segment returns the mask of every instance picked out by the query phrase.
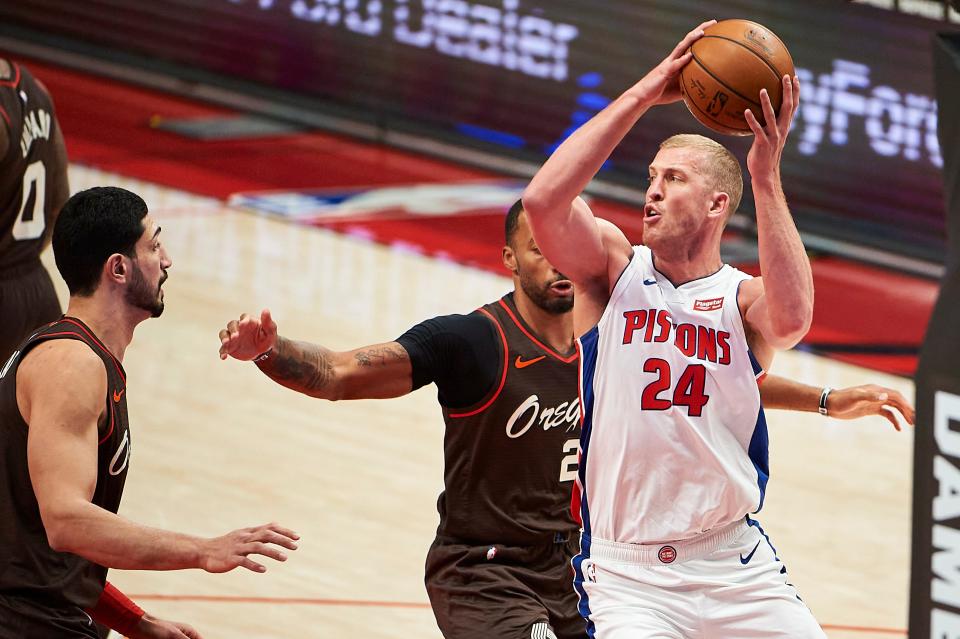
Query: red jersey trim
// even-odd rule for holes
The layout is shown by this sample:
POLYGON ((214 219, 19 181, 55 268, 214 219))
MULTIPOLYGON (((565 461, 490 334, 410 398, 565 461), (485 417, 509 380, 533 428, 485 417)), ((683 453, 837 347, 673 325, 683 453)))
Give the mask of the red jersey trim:
POLYGON ((483 308, 479 308, 478 311, 484 314, 494 323, 500 335, 504 350, 501 380, 498 388, 491 398, 479 408, 466 413, 451 413, 447 416, 451 418, 456 418, 469 417, 480 413, 487 409, 497 398, 504 388, 509 366, 509 351, 507 339, 504 331, 502 327, 495 317, 489 312, 483 308))
POLYGON ((98 346, 110 357, 118 373, 125 385, 126 381, 123 371, 116 358, 98 338, 82 324, 72 318, 64 317, 63 322, 73 324, 79 328, 98 346))
POLYGON ((0 116, 1 114, 6 122, 7 126, 7 127, 12 129, 12 123, 10 117, 2 106, 0 106, 0 116))
POLYGON ((11 61, 11 65, 14 71, 14 77, 10 80, 4 80, 0 81, 0 86, 6 86, 14 88, 19 84, 21 77, 21 71, 19 65, 11 61))
POLYGON ((579 354, 576 350, 571 356, 564 358, 552 349, 541 342, 525 328, 502 299, 498 302, 515 324, 526 336, 543 350, 551 356, 564 363, 572 363, 578 358, 579 354))

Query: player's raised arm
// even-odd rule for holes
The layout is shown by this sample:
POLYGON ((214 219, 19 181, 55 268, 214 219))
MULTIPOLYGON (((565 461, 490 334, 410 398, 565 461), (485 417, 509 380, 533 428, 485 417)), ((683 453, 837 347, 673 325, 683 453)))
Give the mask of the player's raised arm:
POLYGON ((264 572, 264 566, 252 560, 249 555, 261 555, 284 561, 287 557, 277 546, 295 550, 297 534, 274 524, 236 531, 222 537, 207 539, 145 526, 130 521, 92 503, 97 484, 98 424, 104 418, 107 378, 102 360, 83 343, 75 340, 54 340, 35 347, 21 363, 17 372, 17 402, 24 420, 28 423, 27 456, 28 471, 49 545, 55 551, 71 553, 105 567, 128 569, 165 570, 188 568, 201 568, 210 572, 223 572, 242 566, 257 572, 264 572), (70 388, 70 393, 49 393, 49 388, 70 388))
POLYGON ((794 346, 808 331, 812 320, 814 289, 810 263, 788 207, 781 183, 780 162, 793 116, 799 104, 799 82, 797 78, 783 77, 783 103, 779 115, 775 115, 768 93, 762 90, 760 97, 765 123, 762 127, 754 114, 746 110, 745 117, 755 137, 747 158, 747 165, 750 172, 756 208, 760 265, 763 278, 745 282, 741 290, 741 307, 750 330, 775 349, 785 349, 794 346))
MULTIPOLYGON (((653 106, 680 100, 679 73, 690 59, 689 47, 704 34, 702 30, 716 22, 712 20, 700 25, 685 36, 665 59, 636 84, 625 92, 596 116, 583 125, 561 144, 536 174, 522 196, 524 209, 529 216, 537 243, 545 256, 556 268, 578 283, 591 283, 609 272, 608 255, 610 250, 588 207, 578 197, 624 137, 647 110, 653 106)), ((629 260, 629 244, 625 249, 618 244, 613 250, 625 251, 629 260)))
POLYGON ((243 314, 240 319, 231 321, 219 334, 221 359, 232 357, 239 360, 255 361, 262 372, 280 385, 310 396, 330 400, 387 398, 400 396, 411 392, 413 386, 411 362, 407 352, 398 342, 391 342, 372 345, 348 351, 337 352, 313 343, 291 340, 278 335, 277 326, 269 311, 265 309, 258 318, 243 314))

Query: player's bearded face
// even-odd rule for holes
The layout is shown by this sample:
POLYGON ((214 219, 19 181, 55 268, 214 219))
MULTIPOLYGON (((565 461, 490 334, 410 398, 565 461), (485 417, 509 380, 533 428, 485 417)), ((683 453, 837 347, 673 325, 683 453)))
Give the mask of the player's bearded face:
POLYGON ((573 307, 572 285, 564 275, 556 272, 546 261, 541 259, 542 264, 546 267, 546 277, 543 273, 544 269, 529 268, 525 269, 521 266, 519 270, 519 278, 522 289, 535 305, 551 314, 561 314, 569 312, 573 307))
POLYGON ((134 260, 130 285, 126 292, 126 300, 130 305, 150 312, 153 318, 159 317, 164 309, 163 294, 161 288, 168 276, 166 270, 162 268, 162 274, 157 283, 152 285, 142 271, 137 260, 134 260))

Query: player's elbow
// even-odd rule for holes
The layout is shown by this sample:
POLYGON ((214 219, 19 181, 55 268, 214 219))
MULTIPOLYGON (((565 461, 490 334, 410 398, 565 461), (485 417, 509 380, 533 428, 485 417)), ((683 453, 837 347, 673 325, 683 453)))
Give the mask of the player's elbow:
POLYGON ((549 189, 534 182, 530 183, 523 193, 521 199, 523 210, 531 221, 541 219, 552 210, 556 209, 557 205, 549 189))
POLYGON ((43 524, 48 544, 53 551, 82 555, 83 536, 80 532, 78 527, 73 524, 75 518, 71 517, 67 512, 49 509, 41 512, 43 524))
POLYGON ((772 347, 778 350, 790 349, 800 342, 810 329, 813 314, 792 313, 787 316, 771 322, 770 334, 765 337, 772 347))

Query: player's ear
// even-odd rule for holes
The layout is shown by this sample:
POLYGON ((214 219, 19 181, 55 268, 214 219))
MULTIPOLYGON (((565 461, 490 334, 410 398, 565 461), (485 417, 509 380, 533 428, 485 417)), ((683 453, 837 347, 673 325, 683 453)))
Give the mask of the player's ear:
POLYGON ((715 192, 713 195, 708 213, 708 217, 718 217, 722 219, 726 219, 728 207, 730 206, 730 198, 728 194, 724 192, 715 192))
POLYGON ((108 257, 103 268, 103 272, 107 278, 118 283, 125 282, 128 268, 122 255, 117 252, 108 257))
POLYGON ((518 269, 516 255, 512 248, 508 245, 503 247, 502 252, 502 262, 506 268, 514 274, 518 274, 518 269))

